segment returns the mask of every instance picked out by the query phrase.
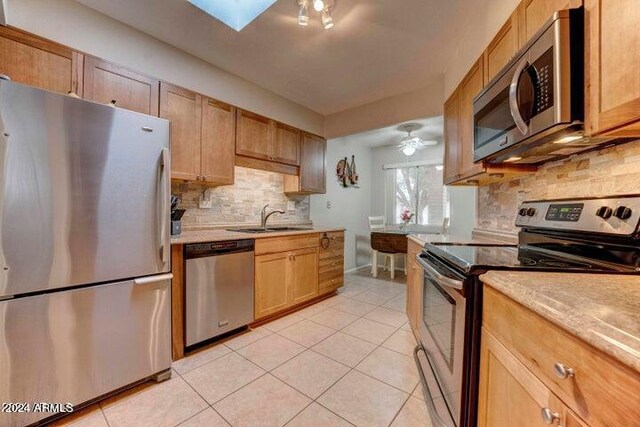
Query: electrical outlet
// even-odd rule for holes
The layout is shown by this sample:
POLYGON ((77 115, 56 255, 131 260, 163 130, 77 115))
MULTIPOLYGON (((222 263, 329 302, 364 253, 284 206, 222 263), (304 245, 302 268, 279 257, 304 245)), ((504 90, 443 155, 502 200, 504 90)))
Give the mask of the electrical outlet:
POLYGON ((290 211, 294 211, 295 209, 295 201, 287 201, 287 210, 290 211))
POLYGON ((331 209, 332 208, 332 204, 331 201, 327 201, 326 204, 327 209, 331 209))

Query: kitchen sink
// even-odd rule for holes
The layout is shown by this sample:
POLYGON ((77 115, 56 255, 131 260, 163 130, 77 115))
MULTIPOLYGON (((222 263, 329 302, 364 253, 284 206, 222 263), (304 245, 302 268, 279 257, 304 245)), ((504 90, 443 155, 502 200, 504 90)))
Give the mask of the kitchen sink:
POLYGON ((227 231, 246 233, 267 233, 274 232, 293 231, 297 231, 312 230, 312 228, 296 227, 271 227, 269 228, 255 228, 233 229, 227 229, 227 231))

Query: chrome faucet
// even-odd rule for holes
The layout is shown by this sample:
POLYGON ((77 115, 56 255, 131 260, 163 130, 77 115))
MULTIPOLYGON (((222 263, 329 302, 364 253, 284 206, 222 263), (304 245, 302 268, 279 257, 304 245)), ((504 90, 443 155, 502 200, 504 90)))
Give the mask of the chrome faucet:
POLYGON ((277 213, 281 214, 285 214, 285 212, 281 210, 275 210, 267 214, 266 211, 269 205, 267 204, 262 208, 261 213, 261 228, 266 228, 266 224, 269 217, 274 214, 277 213))

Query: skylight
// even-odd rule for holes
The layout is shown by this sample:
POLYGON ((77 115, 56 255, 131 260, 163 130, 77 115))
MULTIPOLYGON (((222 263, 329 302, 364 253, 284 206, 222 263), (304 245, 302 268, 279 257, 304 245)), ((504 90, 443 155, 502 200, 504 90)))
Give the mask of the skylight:
POLYGON ((278 0, 188 0, 188 1, 208 14, 219 20, 230 27, 239 32, 278 0))

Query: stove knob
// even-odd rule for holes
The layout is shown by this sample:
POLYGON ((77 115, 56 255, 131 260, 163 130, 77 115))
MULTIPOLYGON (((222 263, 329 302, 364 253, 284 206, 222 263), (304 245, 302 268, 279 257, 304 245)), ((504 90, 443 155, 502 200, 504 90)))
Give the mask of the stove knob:
POLYGON ((523 217, 527 215, 527 208, 521 208, 520 210, 519 208, 518 214, 523 217))
POLYGON ((526 210, 526 215, 530 217, 533 217, 536 213, 536 209, 532 207, 526 210))
POLYGON ((606 220, 612 216, 613 212, 612 208, 611 208, 607 206, 601 206, 596 212, 596 216, 600 217, 606 220))
POLYGON ((632 210, 629 208, 625 206, 620 206, 616 208, 614 212, 614 216, 622 220, 625 220, 630 218, 632 214, 632 210))

